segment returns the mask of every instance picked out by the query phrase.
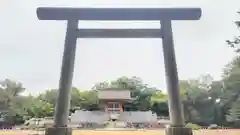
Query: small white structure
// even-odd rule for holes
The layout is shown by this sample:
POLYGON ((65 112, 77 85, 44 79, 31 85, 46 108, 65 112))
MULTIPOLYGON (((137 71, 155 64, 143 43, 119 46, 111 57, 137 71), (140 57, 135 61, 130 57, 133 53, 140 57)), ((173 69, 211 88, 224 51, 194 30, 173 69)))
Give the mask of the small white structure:
POLYGON ((104 89, 98 90, 99 105, 100 104, 101 104, 100 111, 88 111, 78 110, 74 113, 71 116, 71 124, 81 125, 86 126, 90 124, 94 125, 105 125, 103 126, 111 125, 111 123, 115 123, 113 125, 123 127, 123 125, 126 127, 136 127, 139 125, 143 125, 146 127, 151 127, 151 125, 158 125, 158 122, 157 115, 151 111, 124 111, 122 106, 126 103, 130 103, 134 100, 131 96, 131 91, 126 89, 112 88, 106 88, 108 89, 104 89), (118 124, 121 123, 123 124, 118 124))
POLYGON ((73 115, 72 113, 71 119, 71 123, 74 124, 87 123, 91 123, 104 124, 104 122, 108 121, 108 117, 106 113, 105 112, 97 111, 85 111, 80 110, 76 111, 73 115))
POLYGON ((133 123, 153 123, 151 122, 157 123, 157 115, 152 113, 151 111, 133 111, 131 112, 124 112, 120 114, 119 119, 121 121, 125 121, 133 123))

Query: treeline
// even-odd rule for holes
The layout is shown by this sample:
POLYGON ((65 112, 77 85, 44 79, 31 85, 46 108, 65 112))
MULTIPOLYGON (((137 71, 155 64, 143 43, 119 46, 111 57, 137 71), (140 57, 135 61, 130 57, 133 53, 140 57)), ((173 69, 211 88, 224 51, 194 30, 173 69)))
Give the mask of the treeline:
MULTIPOLYGON (((186 123, 194 123, 205 126, 212 124, 216 124, 221 126, 236 127, 240 127, 240 57, 237 57, 224 68, 221 80, 215 80, 209 75, 203 75, 196 79, 186 80, 180 80, 180 92, 182 100, 186 123)), ((122 105, 126 111, 142 110, 141 111, 151 110, 159 116, 169 116, 168 110, 167 95, 157 88, 151 87, 146 84, 138 77, 120 77, 115 80, 98 83, 90 90, 86 91, 82 91, 74 87, 72 88, 71 99, 71 106, 70 113, 74 112, 76 109, 93 110, 99 110, 97 91, 106 88, 122 88, 131 90, 132 96, 136 99, 134 102, 122 105)), ((37 96, 22 96, 21 93, 25 90, 22 84, 18 82, 16 82, 6 79, 0 83, 0 105, 1 117, 5 120, 17 124, 24 122, 24 120, 35 117, 49 117, 53 116, 54 110, 54 106, 56 105, 57 91, 56 89, 51 89, 44 92, 37 96)))

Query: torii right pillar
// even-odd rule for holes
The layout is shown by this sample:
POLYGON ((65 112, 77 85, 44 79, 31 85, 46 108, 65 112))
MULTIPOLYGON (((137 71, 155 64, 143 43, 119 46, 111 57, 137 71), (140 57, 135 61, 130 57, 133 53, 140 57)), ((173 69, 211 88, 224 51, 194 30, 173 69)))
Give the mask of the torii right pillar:
POLYGON ((184 116, 181 99, 180 100, 179 83, 178 74, 176 61, 175 54, 173 37, 172 30, 172 25, 171 20, 161 20, 161 26, 162 42, 164 59, 165 69, 166 80, 167 86, 168 98, 169 112, 171 121, 171 125, 166 130, 166 134, 169 135, 193 135, 192 130, 193 129, 185 127, 185 123, 184 116))

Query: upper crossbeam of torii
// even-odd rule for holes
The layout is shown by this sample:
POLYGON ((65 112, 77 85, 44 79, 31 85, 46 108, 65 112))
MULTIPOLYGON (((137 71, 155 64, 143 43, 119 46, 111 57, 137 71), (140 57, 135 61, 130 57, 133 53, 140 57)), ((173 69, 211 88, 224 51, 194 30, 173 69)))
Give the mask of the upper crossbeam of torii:
MULTIPOLYGON (((65 20, 69 21, 84 20, 98 20, 119 21, 123 21, 136 20, 140 21, 142 20, 147 21, 151 21, 155 20, 160 21, 184 20, 198 20, 201 15, 201 9, 197 8, 38 8, 37 13, 39 20, 65 20)), ((80 30, 76 27, 77 31, 77 36, 81 38, 161 38, 163 33, 158 29, 80 29, 80 30)))

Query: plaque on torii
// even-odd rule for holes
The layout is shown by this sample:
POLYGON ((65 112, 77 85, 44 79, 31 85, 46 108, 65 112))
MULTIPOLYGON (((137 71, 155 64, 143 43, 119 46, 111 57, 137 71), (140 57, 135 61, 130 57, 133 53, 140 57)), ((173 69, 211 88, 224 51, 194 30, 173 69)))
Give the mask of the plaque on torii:
MULTIPOLYGON (((178 20, 199 20, 201 16, 201 8, 61 8, 45 7, 41 7, 37 9, 37 15, 40 20, 52 20, 67 21, 67 28, 65 40, 65 44, 59 85, 59 89, 56 109, 55 110, 55 117, 54 122, 56 128, 63 127, 67 127, 68 116, 68 112, 70 101, 70 97, 72 82, 74 67, 74 63, 76 48, 76 44, 77 38, 162 38, 162 43, 164 58, 166 79, 167 85, 169 109, 170 116, 172 127, 184 127, 184 120, 182 107, 180 98, 179 93, 179 85, 177 68, 176 64, 174 46, 172 32, 172 26, 171 21, 178 20), (161 29, 78 29, 78 20, 89 20, 118 21, 128 21, 132 20, 139 21, 159 21, 161 25, 161 29)), ((167 133, 170 134, 179 134, 179 129, 167 133)), ((59 132, 61 130, 57 129, 54 133, 59 132)))

